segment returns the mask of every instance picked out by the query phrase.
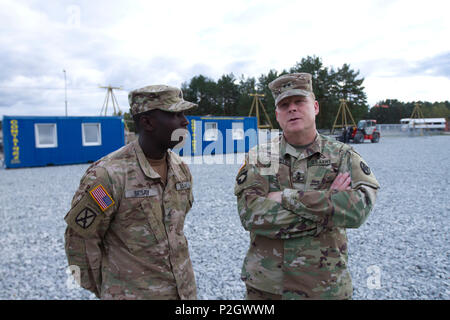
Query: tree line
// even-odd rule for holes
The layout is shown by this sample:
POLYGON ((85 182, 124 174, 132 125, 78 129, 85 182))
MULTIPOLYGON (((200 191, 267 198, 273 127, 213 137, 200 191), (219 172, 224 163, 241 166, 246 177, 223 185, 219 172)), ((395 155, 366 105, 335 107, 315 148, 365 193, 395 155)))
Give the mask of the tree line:
MULTIPOLYGON (((359 72, 352 69, 348 63, 336 68, 324 66, 321 58, 314 56, 303 58, 288 70, 277 71, 272 69, 266 74, 262 74, 258 77, 237 77, 232 73, 221 76, 217 81, 203 75, 195 76, 187 82, 182 83, 181 88, 183 92, 184 99, 198 104, 198 107, 187 111, 185 115, 216 116, 248 116, 254 98, 250 94, 263 94, 260 100, 264 105, 273 127, 280 129, 275 117, 275 110, 274 99, 268 86, 269 83, 284 74, 298 72, 306 72, 312 74, 313 89, 321 110, 316 118, 317 127, 321 129, 331 129, 338 113, 340 103, 340 99, 345 99, 356 123, 362 119, 375 119, 379 123, 399 123, 401 118, 406 118, 410 116, 416 102, 403 103, 397 100, 386 100, 378 102, 376 107, 369 108, 365 91, 363 84, 364 78, 360 76, 359 72)), ((438 103, 420 102, 425 117, 441 117, 450 118, 450 103, 448 101, 438 103)), ((135 127, 132 121, 127 121, 130 131, 135 127)), ((124 113, 125 120, 131 120, 130 114, 124 113)), ((265 122, 264 116, 260 113, 260 121, 265 122)), ((251 116, 255 116, 254 109, 251 116)))
MULTIPOLYGON (((181 88, 185 99, 198 104, 198 108, 190 110, 185 114, 192 115, 238 116, 248 116, 254 98, 250 94, 263 94, 260 100, 263 104, 274 127, 279 128, 275 115, 275 106, 274 99, 268 86, 270 82, 284 74, 298 72, 306 72, 312 74, 313 88, 316 98, 321 108, 317 120, 317 128, 331 128, 337 113, 341 99, 346 99, 355 120, 363 118, 368 112, 367 96, 364 91, 363 83, 364 79, 359 77, 359 71, 353 71, 347 63, 339 68, 325 67, 319 57, 307 56, 288 70, 277 71, 272 69, 266 74, 262 74, 258 78, 242 76, 238 78, 232 73, 223 76, 216 81, 202 75, 195 76, 188 82, 183 83, 181 88)), ((260 121, 264 123, 264 117, 260 114, 260 121)), ((255 116, 254 110, 251 116, 255 116)))
POLYGON ((410 118, 416 104, 419 105, 425 118, 446 118, 448 122, 450 119, 450 101, 438 102, 431 103, 431 102, 416 101, 410 102, 402 102, 395 99, 389 99, 378 102, 377 105, 371 108, 368 114, 368 118, 377 120, 377 123, 384 124, 398 124, 402 118, 410 118))

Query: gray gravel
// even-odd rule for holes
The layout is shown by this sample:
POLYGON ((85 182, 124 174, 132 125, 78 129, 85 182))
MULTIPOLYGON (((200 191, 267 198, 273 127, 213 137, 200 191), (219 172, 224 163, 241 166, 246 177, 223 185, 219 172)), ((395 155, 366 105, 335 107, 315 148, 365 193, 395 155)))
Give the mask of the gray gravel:
MULTIPOLYGON (((358 229, 348 230, 349 244, 349 264, 354 286, 354 299, 450 299, 449 244, 449 228, 450 136, 430 136, 426 137, 397 137, 383 138, 379 144, 366 143, 353 146, 367 161, 382 186, 374 211, 363 226, 358 229)), ((0 168, 0 299, 95 299, 90 293, 74 286, 73 281, 68 277, 63 238, 65 223, 63 219, 81 177, 88 164, 66 166, 5 170, 0 168)), ((199 299, 244 299, 245 287, 239 278, 241 265, 249 243, 248 234, 242 228, 237 214, 233 192, 235 174, 241 165, 239 161, 232 164, 190 165, 194 179, 195 203, 186 220, 185 231, 188 239, 197 282, 199 299)))

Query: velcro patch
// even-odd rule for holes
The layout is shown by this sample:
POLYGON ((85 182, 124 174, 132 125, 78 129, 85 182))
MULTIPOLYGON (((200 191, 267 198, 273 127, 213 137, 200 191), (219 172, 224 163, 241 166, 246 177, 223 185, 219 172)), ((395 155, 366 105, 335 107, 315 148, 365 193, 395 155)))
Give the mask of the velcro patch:
POLYGON ((176 183, 176 185, 175 186, 177 191, 190 189, 191 187, 191 182, 187 181, 185 182, 180 182, 176 183))
POLYGON ((331 164, 331 160, 329 159, 319 159, 315 160, 311 160, 309 163, 308 161, 308 167, 313 166, 327 166, 331 164))
POLYGON ((146 189, 126 190, 125 193, 125 197, 128 198, 139 198, 155 196, 159 193, 158 192, 155 188, 150 188, 152 189, 146 189))
POLYGON ((114 201, 103 186, 100 184, 89 192, 92 197, 99 206, 100 207, 103 212, 114 204, 114 201))

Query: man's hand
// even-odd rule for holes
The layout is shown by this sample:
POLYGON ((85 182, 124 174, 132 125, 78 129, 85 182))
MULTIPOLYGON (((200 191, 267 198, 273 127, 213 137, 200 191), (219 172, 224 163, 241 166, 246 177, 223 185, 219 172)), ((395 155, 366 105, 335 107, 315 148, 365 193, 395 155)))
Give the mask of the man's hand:
POLYGON ((271 200, 275 201, 281 204, 282 200, 282 192, 280 191, 276 191, 278 192, 272 192, 268 193, 267 198, 271 200))
POLYGON ((352 188, 350 187, 351 179, 350 175, 347 171, 346 173, 340 173, 335 179, 330 187, 330 190, 335 190, 342 191, 349 190, 352 188))
MULTIPOLYGON (((330 190, 335 190, 342 191, 349 190, 352 188, 350 187, 351 179, 350 175, 347 171, 347 173, 340 173, 335 179, 330 187, 330 190)), ((272 192, 268 193, 267 198, 271 200, 275 201, 281 204, 282 202, 282 194, 281 190, 276 192, 272 192)))

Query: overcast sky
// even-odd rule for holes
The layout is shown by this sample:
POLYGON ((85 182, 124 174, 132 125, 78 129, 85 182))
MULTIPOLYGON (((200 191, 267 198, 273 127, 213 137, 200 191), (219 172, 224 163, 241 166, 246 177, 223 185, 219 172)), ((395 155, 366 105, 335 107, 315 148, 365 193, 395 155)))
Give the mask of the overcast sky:
POLYGON ((4 115, 65 115, 64 69, 67 76, 68 115, 99 115, 107 91, 98 87, 107 85, 123 87, 122 91, 115 91, 121 110, 128 111, 127 95, 130 90, 152 84, 167 84, 179 87, 194 76, 201 74, 216 80, 223 74, 233 73, 237 77, 257 77, 271 69, 281 71, 291 67, 308 55, 321 57, 324 66, 337 68, 347 63, 365 79, 364 85, 370 107, 384 99, 440 101, 450 100, 450 23, 448 2, 441 0, 381 0, 249 1, 194 1, 91 1, 36 1, 0 0, 0 117, 4 115))

